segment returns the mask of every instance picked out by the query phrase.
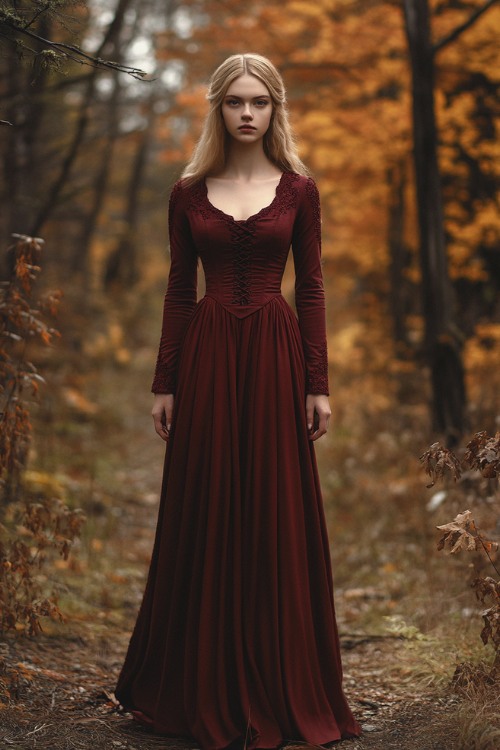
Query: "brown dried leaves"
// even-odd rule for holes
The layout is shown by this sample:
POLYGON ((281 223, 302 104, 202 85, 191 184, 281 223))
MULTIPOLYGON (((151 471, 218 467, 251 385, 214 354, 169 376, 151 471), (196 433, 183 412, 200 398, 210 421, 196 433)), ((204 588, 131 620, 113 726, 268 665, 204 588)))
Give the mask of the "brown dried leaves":
POLYGON ((444 532, 438 543, 438 550, 447 549, 452 554, 462 550, 473 551, 487 550, 488 551, 495 551, 498 547, 498 543, 489 541, 481 535, 476 526, 470 510, 467 510, 462 513, 458 514, 452 522, 442 525, 436 527, 440 530, 444 532))
POLYGON ((497 432, 494 437, 489 436, 487 432, 483 431, 475 434, 474 438, 468 443, 464 457, 464 461, 470 468, 479 470, 483 477, 490 479, 497 477, 500 472, 500 432, 497 432))
POLYGON ((430 488, 434 486, 439 479, 442 479, 448 469, 456 482, 461 477, 461 467, 460 462, 454 453, 448 449, 443 447, 439 442, 435 442, 420 458, 424 466, 426 473, 430 476, 432 481, 427 487, 430 488))
MULTIPOLYGON (((498 549, 498 543, 486 539, 477 528, 470 510, 466 510, 462 513, 458 514, 452 522, 436 527, 444 533, 438 544, 438 551, 447 548, 452 554, 463 550, 472 551, 484 551, 492 564, 496 568, 490 554, 498 549)), ((500 581, 489 576, 476 578, 471 585, 482 604, 491 603, 490 607, 482 612, 484 625, 480 634, 481 639, 485 645, 491 641, 497 654, 495 664, 500 660, 500 581)))
MULTIPOLYGON (((449 471, 456 482, 460 478, 463 467, 478 471, 483 478, 490 480, 500 478, 500 431, 493 436, 483 431, 475 434, 473 438, 468 444, 461 463, 454 453, 437 443, 433 444, 421 457, 426 472, 431 478, 430 488, 449 471)), ((457 515, 452 522, 437 527, 442 533, 438 543, 438 550, 446 549, 452 554, 465 550, 469 552, 484 552, 496 573, 500 576, 494 554, 499 548, 499 544, 484 537, 477 527, 469 509, 457 515)), ((481 603, 491 605, 481 613, 484 623, 480 636, 486 646, 490 641, 496 653, 493 670, 500 670, 500 581, 488 576, 475 578, 472 585, 477 597, 481 603)))
POLYGON ((495 581, 492 577, 476 578, 472 584, 478 598, 483 604, 491 602, 492 606, 482 612, 484 626, 480 634, 482 640, 485 645, 491 640, 497 652, 500 650, 500 581, 495 581))
POLYGON ((427 487, 431 487, 449 471, 455 481, 460 479, 463 467, 478 470, 483 477, 490 479, 498 477, 500 473, 500 431, 493 436, 488 435, 486 431, 475 433, 473 438, 467 445, 462 463, 454 453, 437 442, 433 444, 421 457, 426 473, 431 477, 432 481, 427 487))

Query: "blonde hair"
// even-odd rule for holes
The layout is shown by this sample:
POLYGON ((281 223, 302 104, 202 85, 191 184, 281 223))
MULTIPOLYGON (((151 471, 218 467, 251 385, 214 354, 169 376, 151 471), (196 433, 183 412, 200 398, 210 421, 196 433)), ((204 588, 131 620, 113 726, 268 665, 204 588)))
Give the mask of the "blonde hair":
POLYGON ((221 107, 227 91, 232 82, 242 75, 248 74, 256 77, 267 87, 272 100, 273 112, 270 124, 263 141, 264 151, 269 160, 283 171, 290 171, 309 176, 309 171, 299 157, 288 117, 285 87, 281 76, 275 66, 264 56, 254 53, 231 55, 214 72, 210 80, 207 95, 210 107, 204 123, 201 135, 195 148, 191 159, 184 169, 182 176, 185 184, 192 184, 209 175, 216 175, 223 171, 226 163, 228 140, 227 132, 221 114, 221 107))

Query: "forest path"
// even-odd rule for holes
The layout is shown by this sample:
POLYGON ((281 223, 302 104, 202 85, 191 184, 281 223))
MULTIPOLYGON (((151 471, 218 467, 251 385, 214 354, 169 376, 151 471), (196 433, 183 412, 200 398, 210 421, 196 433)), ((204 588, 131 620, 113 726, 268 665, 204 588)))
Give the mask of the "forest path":
MULTIPOLYGON (((126 714, 121 713, 110 699, 127 644, 129 630, 111 626, 98 630, 86 626, 87 633, 74 634, 70 624, 66 633, 27 641, 7 639, 0 649, 0 680, 9 690, 12 700, 9 706, 3 706, 0 724, 0 745, 1 749, 30 750, 45 748, 52 750, 158 750, 162 748, 177 748, 185 750, 191 746, 149 734, 126 714)), ((337 743, 335 747, 357 750, 453 750, 458 747, 456 719, 459 701, 451 692, 427 690, 413 691, 406 681, 395 682, 389 679, 390 666, 405 647, 403 642, 392 639, 380 642, 369 640, 344 650, 345 689, 352 709, 364 728, 362 738, 337 743)))
MULTIPOLYGON (((98 405, 98 416, 74 421, 77 434, 71 437, 71 447, 65 445, 67 430, 61 430, 57 414, 48 426, 52 436, 60 432, 63 436, 58 459, 69 476, 70 485, 89 516, 77 556, 59 564, 58 577, 66 588, 60 603, 69 618, 65 624, 46 623, 45 633, 35 639, 6 637, 0 647, 0 750, 115 750, 147 750, 186 747, 148 733, 115 707, 111 698, 141 597, 154 535, 164 445, 154 435, 150 413, 151 397, 147 388, 148 358, 139 355, 118 380, 104 369, 87 383, 86 399, 98 405)), ((433 646, 389 633, 385 635, 360 632, 342 618, 345 591, 339 590, 336 599, 342 643, 346 693, 351 707, 364 728, 363 737, 334 745, 350 750, 453 750, 458 747, 456 736, 457 697, 445 688, 425 687, 425 680, 415 678, 415 662, 422 650, 433 646)), ((341 534, 335 543, 343 544, 341 534)), ((52 471, 49 460, 45 470, 52 471)))

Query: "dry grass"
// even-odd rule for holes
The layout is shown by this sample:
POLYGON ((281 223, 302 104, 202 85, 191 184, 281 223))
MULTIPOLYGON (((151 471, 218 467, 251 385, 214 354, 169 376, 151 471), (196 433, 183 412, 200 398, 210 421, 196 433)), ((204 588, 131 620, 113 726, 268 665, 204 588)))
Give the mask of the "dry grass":
POLYGON ((499 750, 500 744, 499 701, 485 703, 472 701, 464 706, 457 716, 459 736, 457 750, 499 750))
POLYGON ((452 684, 456 692, 461 698, 461 706, 456 715, 456 719, 458 734, 458 750, 498 750, 500 746, 500 672, 492 670, 491 664, 481 661, 473 663, 467 662, 458 666, 453 678, 452 684))

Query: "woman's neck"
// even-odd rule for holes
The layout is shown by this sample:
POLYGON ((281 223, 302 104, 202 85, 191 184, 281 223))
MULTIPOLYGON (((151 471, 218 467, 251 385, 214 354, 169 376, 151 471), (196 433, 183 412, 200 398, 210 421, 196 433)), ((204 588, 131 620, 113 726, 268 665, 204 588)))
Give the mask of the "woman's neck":
POLYGON ((250 145, 233 142, 230 145, 226 164, 224 170, 219 176, 241 182, 256 180, 263 180, 268 179, 274 176, 280 171, 268 158, 265 154, 261 142, 250 145))

